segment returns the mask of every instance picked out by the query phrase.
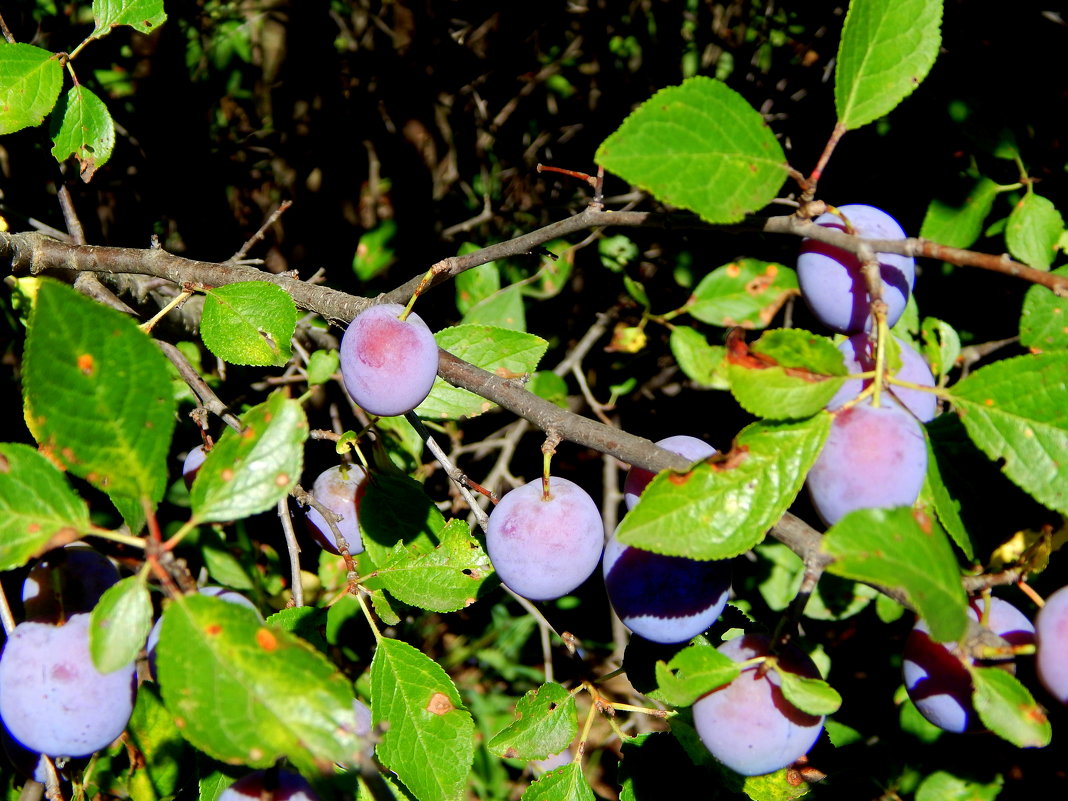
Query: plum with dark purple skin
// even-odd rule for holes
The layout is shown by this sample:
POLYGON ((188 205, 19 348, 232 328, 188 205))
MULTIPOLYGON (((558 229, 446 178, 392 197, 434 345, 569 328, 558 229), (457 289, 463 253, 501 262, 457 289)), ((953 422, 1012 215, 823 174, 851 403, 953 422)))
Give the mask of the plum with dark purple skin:
MULTIPOLYGON (((813 313, 824 325, 838 332, 851 334, 871 329, 870 297, 858 257, 840 248, 807 238, 802 241, 797 264, 797 276, 802 296, 813 313)), ((883 297, 888 309, 888 325, 893 326, 903 313, 915 279, 915 261, 909 256, 881 252, 877 254, 883 286, 883 297)), ((892 217, 879 209, 864 204, 848 204, 837 208, 849 220, 859 237, 868 239, 905 240, 905 232, 892 217)), ((845 230, 843 219, 831 212, 816 217, 815 223, 824 227, 845 230)))
POLYGON ((886 508, 913 505, 922 488, 927 466, 927 450, 922 427, 913 415, 895 403, 885 403, 878 407, 860 404, 838 412, 820 454, 807 475, 806 482, 812 502, 820 516, 830 526, 849 512, 863 508, 886 508))
MULTIPOLYGON (((937 399, 934 393, 884 382, 883 388, 922 422, 928 422, 936 417, 937 399)), ((841 343, 839 347, 843 354, 846 366, 850 374, 873 371, 875 366, 874 344, 867 334, 856 334, 841 343)), ((895 338, 899 347, 901 359, 901 368, 892 374, 896 378, 920 386, 935 387, 935 381, 929 367, 920 354, 903 341, 895 338)), ((871 384, 871 379, 852 379, 844 382, 827 406, 828 410, 835 410, 856 396, 871 384)), ((871 399, 864 402, 870 405, 871 399)))
POLYGON ((309 783, 298 774, 282 770, 270 772, 261 770, 250 773, 237 780, 219 794, 217 801, 319 801, 319 797, 309 783))
POLYGON ((426 398, 432 388, 437 372, 438 348, 432 332, 418 314, 411 313, 403 320, 399 319, 405 308, 399 304, 379 304, 359 314, 344 332, 340 348, 340 367, 344 383, 352 399, 368 413, 380 416, 402 415, 412 410, 426 398))
POLYGON ((614 533, 606 544, 602 565, 607 593, 617 615, 631 631, 653 642, 666 643, 684 642, 701 633, 714 623, 725 607, 731 586, 731 564, 730 560, 706 561, 658 554, 620 543, 614 533))
POLYGON ((120 580, 119 570, 110 559, 84 543, 74 543, 49 552, 32 567, 23 583, 22 598, 26 619, 56 623, 72 615, 91 611, 107 589, 120 580))
MULTIPOLYGON (((343 518, 336 523, 339 532, 346 541, 349 553, 354 555, 363 552, 364 548, 358 522, 359 506, 367 486, 368 474, 363 467, 356 465, 345 465, 328 468, 316 478, 310 494, 325 507, 343 518)), ((340 553, 330 526, 319 511, 309 506, 306 511, 306 520, 309 531, 320 546, 334 554, 340 553)))
POLYGON ((111 673, 103 674, 96 670, 89 652, 89 614, 76 614, 61 625, 29 621, 21 623, 14 628, 0 656, 0 718, 13 738, 26 749, 51 756, 86 756, 110 744, 124 731, 132 713, 136 690, 135 665, 131 663, 111 673))
POLYGON ((532 600, 548 600, 558 598, 577 588, 592 574, 600 559, 604 540, 603 523, 598 507, 583 489, 569 480, 555 476, 550 478, 548 498, 543 493, 543 481, 537 479, 506 494, 491 512, 486 537, 488 555, 501 580, 517 594, 532 600))
MULTIPOLYGON (((694 462, 704 459, 717 453, 716 449, 702 440, 688 435, 675 435, 660 440, 655 443, 665 449, 678 454, 694 462)), ((624 499, 628 509, 633 508, 645 488, 657 474, 643 468, 633 466, 628 472, 624 485, 624 499)))
POLYGON ((1062 587, 1047 598, 1035 621, 1036 643, 1036 666, 1039 679, 1047 690, 1062 704, 1068 704, 1068 587, 1062 587))
MULTIPOLYGON (((960 733, 978 727, 976 712, 972 703, 973 682, 967 666, 977 661, 963 651, 959 643, 940 643, 931 639, 926 623, 920 618, 909 634, 904 649, 903 675, 907 692, 920 713, 931 723, 946 731, 960 733)), ((1023 613, 1004 600, 991 597, 987 628, 1012 645, 1026 645, 1035 641, 1035 628, 1023 613)), ((980 621, 983 607, 981 599, 971 599, 967 613, 972 620, 980 621)), ((1003 664, 1011 665, 1011 660, 1003 664)))
MULTIPOLYGON (((693 705, 693 718, 699 736, 712 755, 731 770, 746 776, 764 775, 789 766, 810 750, 823 730, 823 717, 802 712, 787 701, 781 690, 781 679, 774 668, 762 673, 756 664, 745 668, 734 681, 705 695, 693 705)), ((737 663, 769 654, 770 640, 763 635, 747 634, 720 645, 718 650, 737 663)), ((779 669, 808 678, 820 678, 819 671, 809 657, 795 648, 788 647, 777 657, 779 669)))

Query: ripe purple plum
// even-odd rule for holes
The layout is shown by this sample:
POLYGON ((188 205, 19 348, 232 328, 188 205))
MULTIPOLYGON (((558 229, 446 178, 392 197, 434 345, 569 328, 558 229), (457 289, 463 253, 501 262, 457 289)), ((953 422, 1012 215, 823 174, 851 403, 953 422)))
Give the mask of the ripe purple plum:
POLYGON ((123 732, 132 713, 136 690, 135 665, 131 663, 111 673, 102 674, 94 667, 89 651, 89 614, 76 614, 61 626, 31 621, 20 623, 11 633, 0 659, 0 718, 13 738, 29 750, 52 756, 86 756, 108 745, 123 732))
POLYGON ((217 801, 319 801, 319 797, 308 782, 298 774, 282 770, 268 772, 263 770, 250 773, 237 780, 219 794, 217 801))
POLYGON ((861 404, 838 412, 822 450, 805 480, 815 509, 827 525, 832 525, 849 512, 857 509, 910 506, 915 502, 922 487, 927 465, 927 450, 921 425, 910 413, 898 405, 890 403, 875 407, 861 404))
POLYGON ((208 456, 208 452, 202 444, 191 449, 183 461, 182 475, 187 489, 190 489, 201 467, 208 456))
POLYGON ((110 559, 84 543, 74 543, 49 552, 32 567, 23 583, 22 598, 26 619, 56 623, 72 615, 91 611, 107 589, 120 580, 119 570, 110 559))
MULTIPOLYGON (((682 456, 695 462, 713 455, 717 452, 715 448, 698 438, 686 435, 676 435, 659 440, 656 444, 665 449, 682 456)), ((634 507, 645 488, 655 476, 655 473, 640 467, 632 467, 627 474, 624 485, 624 499, 628 510, 634 507)))
MULTIPOLYGON (((937 399, 934 393, 886 383, 883 387, 921 422, 928 422, 936 416, 937 399)), ((839 345, 849 372, 854 374, 874 370, 875 364, 874 344, 868 334, 861 333, 852 336, 839 345)), ((922 386, 935 387, 935 381, 930 369, 920 354, 902 340, 895 338, 899 346, 901 359, 901 368, 892 375, 898 379, 922 386)), ((828 410, 836 410, 870 385, 871 379, 852 379, 845 382, 827 405, 828 410)))
POLYGON ((653 642, 664 643, 684 642, 706 630, 721 614, 726 604, 731 584, 731 564, 729 560, 707 561, 658 554, 620 543, 614 533, 606 543, 602 565, 607 593, 615 611, 625 625, 635 633, 653 642))
POLYGON ((494 508, 490 516, 486 538, 488 555, 501 580, 517 594, 532 600, 548 600, 560 597, 577 588, 592 574, 600 559, 604 540, 603 522, 596 504, 582 488, 567 479, 550 476, 548 497, 543 496, 543 480, 537 479, 507 493, 494 508))
MULTIPOLYGON (((909 697, 926 719, 943 730, 960 733, 977 727, 976 714, 972 701, 973 682, 967 666, 976 662, 956 643, 941 643, 931 640, 926 622, 920 619, 909 634, 904 647, 903 676, 909 697)), ((1013 645, 1024 645, 1033 642, 1035 629, 1025 615, 1008 602, 992 596, 987 628, 1013 645)), ((983 608, 981 599, 972 599, 967 610, 970 619, 980 621, 983 608)))
MULTIPOLYGON (((814 315, 826 326, 842 333, 851 334, 871 329, 870 298, 861 269, 861 263, 857 256, 840 248, 807 238, 802 241, 797 264, 797 275, 801 294, 814 315)), ((900 317, 904 310, 915 279, 915 261, 909 256, 879 252, 877 256, 883 285, 883 298, 888 308, 888 324, 892 326, 900 317)), ((850 222, 860 238, 898 240, 905 240, 905 232, 891 216, 876 207, 860 204, 847 204, 837 208, 850 222)), ((829 212, 816 218, 815 223, 824 227, 845 230, 843 219, 829 212)))
MULTIPOLYGON (((823 727, 823 717, 802 712, 787 701, 781 691, 781 679, 773 668, 761 674, 756 664, 744 669, 734 681, 705 695, 693 705, 693 718, 699 736, 712 755, 730 769, 747 776, 763 775, 787 767, 809 751, 817 740, 823 727)), ((737 663, 769 654, 770 639, 760 634, 747 634, 720 645, 718 650, 737 663)), ((787 648, 777 657, 779 669, 809 678, 820 678, 819 671, 809 657, 795 648, 787 648)))
POLYGON ((429 394, 436 376, 438 360, 438 347, 430 329, 416 313, 410 313, 404 321, 398 318, 405 308, 399 304, 382 304, 371 307, 357 316, 345 331, 340 348, 340 363, 343 380, 352 399, 368 413, 380 416, 403 415, 418 406, 429 394))
POLYGON ((1036 665, 1038 676, 1044 687, 1063 704, 1068 704, 1068 660, 1065 655, 1068 650, 1068 587, 1062 587, 1047 598, 1035 621, 1036 643, 1036 665))
MULTIPOLYGON (((311 491, 312 496, 328 509, 342 517, 336 524, 339 532, 345 538, 350 554, 360 554, 364 549, 358 522, 358 509, 367 486, 368 472, 362 467, 355 464, 330 467, 316 478, 311 491)), ((340 553, 333 532, 321 513, 312 507, 306 509, 306 521, 309 531, 320 546, 334 554, 340 553)))

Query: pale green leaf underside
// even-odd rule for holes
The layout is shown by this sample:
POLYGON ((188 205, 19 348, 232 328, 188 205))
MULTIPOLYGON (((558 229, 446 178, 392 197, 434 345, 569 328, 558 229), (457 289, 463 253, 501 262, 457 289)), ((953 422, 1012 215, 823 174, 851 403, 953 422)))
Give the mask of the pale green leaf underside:
POLYGON ((528 692, 518 703, 516 709, 517 720, 493 737, 486 746, 491 752, 501 757, 528 760, 540 760, 561 752, 574 740, 578 730, 576 706, 574 698, 567 689, 558 684, 547 682, 528 692))
MULTIPOLYGON (((1058 296, 1046 287, 1034 285, 1026 293, 1020 320, 1020 345, 1037 350, 1068 349, 1068 298, 1058 296)), ((1068 264, 1053 271, 1054 275, 1068 277, 1068 264)))
POLYGON ((129 576, 106 590, 91 614, 89 637, 90 652, 95 666, 101 673, 109 673, 134 661, 145 643, 152 625, 153 608, 149 592, 143 581, 136 576, 129 576))
POLYGON ((853 130, 887 114, 916 89, 931 69, 939 51, 942 8, 941 0, 900 0, 894 3, 883 0, 852 0, 843 28, 835 75, 835 101, 839 122, 847 130, 853 130))
POLYGON ((1013 675, 997 667, 973 667, 971 671, 974 687, 973 701, 980 718, 985 726, 999 736, 1018 747, 1043 747, 1049 744, 1052 736, 1051 724, 1026 687, 1013 675))
POLYGON ((1002 360, 982 368, 952 388, 952 400, 970 437, 991 459, 1000 460, 1005 474, 1023 489, 1049 508, 1068 514, 1068 353, 1060 350, 1002 360))
POLYGON ((595 160, 602 166, 668 203, 692 210, 711 223, 733 223, 769 204, 787 177, 788 167, 783 150, 761 116, 742 96, 719 81, 698 75, 677 86, 660 90, 638 108, 600 146, 595 160))
POLYGON ((529 786, 521 797, 521 801, 594 801, 595 797, 583 774, 580 763, 573 762, 564 766, 545 774, 529 786))

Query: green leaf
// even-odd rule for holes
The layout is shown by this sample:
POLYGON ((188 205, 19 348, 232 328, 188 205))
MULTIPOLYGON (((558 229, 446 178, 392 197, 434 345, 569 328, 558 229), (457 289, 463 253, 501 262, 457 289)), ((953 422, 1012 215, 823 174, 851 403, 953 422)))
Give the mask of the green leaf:
POLYGON ((1004 472, 1010 479, 1043 504, 1062 513, 1068 513, 1068 352, 1052 351, 1002 360, 977 370, 952 388, 952 400, 970 437, 989 458, 1000 461, 1004 472))
POLYGON ((222 359, 236 365, 279 366, 286 364, 292 355, 291 342, 297 319, 296 307, 291 297, 280 287, 268 282, 252 281, 234 283, 206 291, 200 330, 204 343, 213 354, 222 359))
MULTIPOLYGON (((1046 287, 1034 285, 1026 292, 1020 322, 1020 344, 1034 350, 1068 349, 1068 298, 1059 297, 1046 287)), ((1068 277, 1068 264, 1053 271, 1054 276, 1068 277)))
POLYGON ((959 336, 954 328, 947 323, 932 317, 923 318, 920 331, 922 342, 922 355, 930 367, 936 380, 947 374, 954 368, 961 351, 961 346, 959 336))
POLYGON ((562 751, 572 743, 578 731, 576 706, 573 696, 563 686, 547 681, 539 687, 526 693, 516 706, 516 715, 518 719, 491 739, 486 746, 489 751, 501 757, 528 760, 540 760, 562 751))
POLYGON ((990 212, 997 194, 1002 191, 1000 185, 981 175, 969 188, 964 198, 954 199, 935 198, 930 202, 920 229, 920 237, 948 246, 965 249, 971 247, 981 235, 984 223, 990 212))
POLYGON ((1003 786, 1003 779, 997 775, 989 784, 960 777, 945 771, 936 771, 924 778, 915 793, 915 801, 995 801, 1003 786))
POLYGON ((88 506, 69 486, 65 477, 51 462, 28 445, 17 443, 0 443, 0 571, 17 568, 45 551, 76 539, 90 527, 88 506))
POLYGON ((526 330, 525 308, 520 285, 511 285, 483 299, 471 307, 464 315, 463 324, 470 325, 496 326, 502 328, 522 332, 526 330))
POLYGON ((599 239, 597 244, 599 257, 603 265, 612 272, 621 273, 630 264, 637 260, 640 252, 638 247, 631 238, 623 234, 616 234, 609 236, 604 236, 599 239))
POLYGON ((89 649, 96 669, 102 673, 109 673, 124 667, 134 661, 145 643, 152 625, 153 608, 149 592, 143 580, 135 576, 130 576, 113 585, 105 591, 91 614, 89 633, 89 649))
POLYGON ((1020 748, 1043 747, 1050 743, 1052 735, 1050 722, 1027 688, 1013 675, 998 667, 979 667, 971 664, 970 671, 974 686, 973 702, 983 724, 999 736, 1020 748))
POLYGON ((659 473, 643 492, 637 505, 625 516, 616 534, 620 542, 658 553, 698 559, 725 559, 738 555, 758 544, 793 502, 830 429, 831 415, 822 413, 807 420, 793 423, 757 422, 741 431, 730 454, 699 463, 689 474, 659 473))
POLYGON ((578 762, 573 762, 545 774, 530 785, 521 796, 521 801, 594 801, 595 797, 586 779, 578 762))
POLYGON ((303 445, 308 435, 308 426, 302 406, 279 391, 274 393, 264 402, 246 411, 241 420, 243 427, 241 432, 228 428, 217 442, 198 472, 191 489, 190 496, 194 519, 199 522, 220 522, 240 519, 273 508, 281 498, 286 497, 300 477, 303 463, 303 445))
POLYGON ((521 283, 521 288, 524 295, 538 299, 547 299, 557 296, 567 285, 574 266, 575 251, 567 240, 557 239, 542 245, 539 249, 541 257, 539 269, 532 276, 521 283))
MULTIPOLYGON (((430 553, 438 546, 445 523, 442 514, 418 482, 404 475, 373 473, 367 484, 359 508, 359 525, 364 546, 369 557, 378 565, 385 565, 398 556, 396 545, 406 545, 412 555, 430 553)), ((397 577, 397 583, 406 586, 403 578, 397 577)))
MULTIPOLYGON (((857 614, 868 606, 873 598, 886 597, 867 585, 825 573, 810 596, 804 608, 804 617, 819 620, 842 620, 857 614)), ((770 608, 775 611, 785 610, 797 595, 805 575, 804 561, 783 544, 776 542, 764 542, 755 549, 766 565, 766 577, 761 580, 758 586, 761 595, 770 608)))
POLYGON ((628 117, 621 126, 602 143, 596 154, 597 163, 668 203, 692 210, 711 223, 732 223, 769 204, 785 181, 789 168, 780 145, 760 114, 740 95, 721 82, 698 75, 677 86, 659 90, 628 117))
POLYGON ((385 589, 402 602, 430 611, 445 613, 459 610, 474 603, 485 582, 493 573, 492 565, 477 539, 471 536, 468 525, 463 520, 451 520, 440 533, 440 545, 426 553, 418 545, 409 547, 397 542, 389 559, 376 570, 375 575, 385 589))
POLYGON ((942 643, 959 639, 967 627, 966 600, 956 559, 940 525, 921 511, 902 507, 893 509, 860 509, 849 513, 827 531, 823 538, 822 549, 835 559, 827 570, 833 574, 902 591, 929 625, 932 639, 942 643))
POLYGON ((749 348, 747 353, 736 354, 733 349, 728 351, 726 372, 732 394, 742 407, 754 415, 775 419, 798 419, 812 415, 823 409, 842 385, 842 379, 836 376, 845 376, 847 372, 841 353, 830 340, 799 329, 775 329, 764 333, 758 340, 746 347, 740 340, 738 345, 749 348))
MULTIPOLYGON (((454 280, 455 286, 457 308, 461 314, 466 314, 470 309, 481 301, 495 294, 501 287, 500 271, 495 262, 490 262, 460 273, 454 280)), ((468 243, 460 249, 459 255, 478 250, 477 246, 468 243)))
POLYGON ((700 281, 685 308, 689 314, 703 322, 722 327, 740 326, 746 329, 762 329, 767 327, 788 298, 799 294, 796 272, 792 268, 756 259, 747 258, 715 268, 700 281))
POLYGON ((819 716, 832 714, 838 711, 842 702, 841 695, 822 679, 810 678, 775 667, 776 671, 781 681, 781 689, 784 697, 792 705, 803 712, 819 716))
MULTIPOLYGON (((500 376, 517 378, 534 371, 548 347, 548 343, 543 339, 531 334, 485 325, 461 325, 440 330, 434 335, 438 345, 457 357, 500 376)), ((429 396, 415 411, 421 417, 428 419, 456 419, 476 416, 494 407, 493 403, 465 390, 454 387, 437 377, 429 396)))
POLYGON ((835 75, 835 102, 839 124, 851 131, 887 114, 912 93, 927 75, 935 61, 940 45, 940 28, 942 4, 939 0, 903 0, 889 4, 882 0, 851 0, 841 36, 835 75))
POLYGON ((29 127, 39 125, 55 105, 61 90, 63 79, 63 71, 58 56, 48 51, 28 44, 0 42, 0 109, 4 110, 0 118, 0 136, 29 127))
POLYGON ((362 281, 368 281, 389 267, 395 260, 395 250, 390 246, 397 230, 396 222, 392 219, 386 219, 376 227, 362 234, 359 240, 353 260, 353 269, 358 279, 362 281))
POLYGON ((111 155, 115 144, 114 122, 104 102, 90 90, 79 84, 69 90, 58 110, 58 115, 53 125, 52 138, 53 142, 52 153, 57 162, 62 162, 72 155, 79 161, 81 178, 86 182, 90 181, 98 168, 107 162, 111 155))
POLYGON ((325 349, 312 352, 309 357, 306 372, 309 386, 313 386, 323 384, 332 379, 339 369, 339 353, 337 349, 325 349))
POLYGON ((699 385, 716 389, 729 389, 729 384, 726 378, 724 358, 726 354, 724 346, 711 345, 701 333, 691 327, 679 325, 672 329, 669 342, 672 353, 682 370, 688 377, 699 385))
POLYGON ((1064 231, 1064 222, 1061 215, 1051 201, 1032 192, 1028 192, 1015 206, 1009 217, 1005 233, 1006 244, 1010 253, 1019 260, 1037 269, 1048 270, 1052 264, 1056 253, 1059 241, 1064 231))
POLYGON ((94 38, 99 38, 109 33, 114 26, 128 25, 143 33, 149 33, 164 22, 167 18, 164 8, 163 0, 93 0, 92 8, 95 21, 94 38))
POLYGON ((941 523, 953 541, 969 561, 974 561, 974 547, 960 513, 961 505, 950 493, 943 479, 940 466, 929 437, 927 443, 927 470, 920 496, 921 501, 932 506, 941 523))
POLYGON ((651 696, 675 707, 688 707, 704 695, 733 681, 741 672, 739 664, 709 645, 694 645, 681 649, 669 662, 657 661, 655 667, 657 687, 651 696))
POLYGON ((184 737, 197 748, 223 762, 266 768, 285 755, 301 769, 315 772, 328 763, 356 764, 363 746, 356 736, 351 686, 334 665, 308 644, 281 629, 263 623, 256 612, 241 605, 198 594, 177 599, 165 609, 157 653, 159 679, 165 703, 184 737))
POLYGON ((43 452, 70 471, 109 495, 133 532, 140 529, 145 518, 144 504, 153 505, 163 497, 167 482, 167 456, 175 420, 173 399, 165 358, 154 343, 130 318, 101 305, 52 280, 41 281, 26 340, 23 386, 26 422, 43 452))
POLYGON ((174 797, 181 778, 183 751, 186 745, 177 728, 171 715, 165 707, 158 694, 158 689, 152 682, 144 682, 138 688, 136 702, 127 730, 130 740, 143 759, 143 769, 137 773, 146 774, 156 798, 167 798, 174 797))
POLYGON ((563 408, 567 408, 568 388, 565 380, 551 371, 538 371, 533 374, 527 385, 527 389, 534 394, 563 408))
POLYGON ((448 801, 465 797, 466 781, 474 756, 474 722, 465 708, 455 687, 443 669, 419 650, 399 640, 380 638, 370 669, 372 723, 384 731, 377 747, 377 756, 384 767, 393 771, 419 801, 448 801))

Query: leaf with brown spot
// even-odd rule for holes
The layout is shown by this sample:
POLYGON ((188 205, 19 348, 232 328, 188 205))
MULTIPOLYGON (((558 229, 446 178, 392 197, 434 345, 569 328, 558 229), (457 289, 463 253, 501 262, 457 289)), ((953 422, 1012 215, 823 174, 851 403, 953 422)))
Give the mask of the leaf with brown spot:
POLYGON ((439 715, 443 715, 453 710, 455 707, 446 695, 440 692, 435 692, 432 696, 426 708, 432 714, 439 715))
POLYGON ((487 748, 498 755, 527 760, 544 759, 565 749, 571 744, 577 733, 577 713, 574 698, 563 686, 550 681, 525 694, 516 705, 516 720, 487 743, 487 748))

